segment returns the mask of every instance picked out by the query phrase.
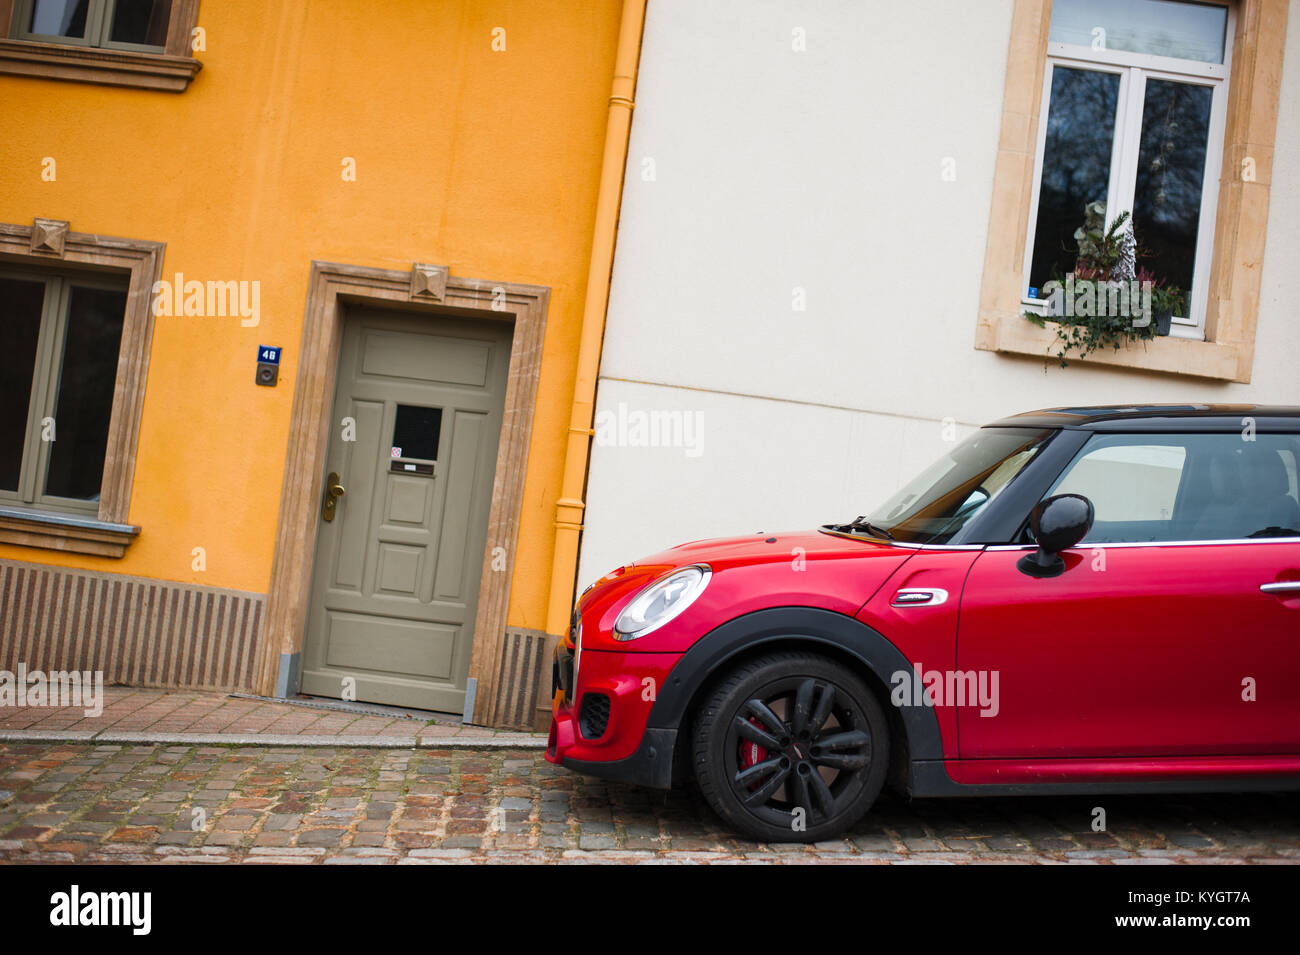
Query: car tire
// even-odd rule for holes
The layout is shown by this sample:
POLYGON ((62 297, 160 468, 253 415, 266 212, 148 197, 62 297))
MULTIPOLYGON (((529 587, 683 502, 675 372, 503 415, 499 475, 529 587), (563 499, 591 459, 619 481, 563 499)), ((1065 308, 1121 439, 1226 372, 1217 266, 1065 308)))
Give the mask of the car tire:
POLYGON ((868 811, 884 785, 889 759, 889 731, 885 714, 877 698, 861 677, 844 665, 818 654, 791 651, 769 654, 740 665, 720 679, 695 715, 692 744, 693 774, 706 801, 728 826, 763 842, 816 842, 842 834, 868 811))

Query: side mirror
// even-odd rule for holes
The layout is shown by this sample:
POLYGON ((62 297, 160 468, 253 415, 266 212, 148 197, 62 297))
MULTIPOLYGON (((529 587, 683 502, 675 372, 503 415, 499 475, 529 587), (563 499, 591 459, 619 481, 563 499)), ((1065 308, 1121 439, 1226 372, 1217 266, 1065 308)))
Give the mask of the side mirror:
POLYGON ((1095 511, 1092 502, 1086 497, 1076 494, 1061 494, 1042 501, 1034 508, 1031 517, 1031 530, 1039 550, 1021 558, 1017 563, 1017 568, 1027 575, 1040 578, 1056 577, 1063 573, 1066 566, 1059 553, 1073 547, 1086 536, 1094 521, 1095 511))

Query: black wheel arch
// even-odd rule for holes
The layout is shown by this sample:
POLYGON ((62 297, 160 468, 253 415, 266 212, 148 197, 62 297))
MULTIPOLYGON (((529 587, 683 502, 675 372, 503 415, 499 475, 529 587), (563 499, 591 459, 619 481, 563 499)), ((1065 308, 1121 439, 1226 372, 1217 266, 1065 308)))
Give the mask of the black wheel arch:
POLYGON ((932 708, 923 706, 895 707, 888 701, 892 674, 911 671, 912 665, 905 655, 879 631, 850 616, 819 608, 794 606, 767 609, 746 614, 720 625, 696 642, 673 668, 664 685, 658 689, 647 727, 683 733, 689 731, 690 718, 712 684, 743 660, 775 650, 794 649, 813 651, 839 660, 863 676, 880 695, 894 738, 891 781, 906 786, 912 760, 943 760, 943 749, 937 718, 932 708))

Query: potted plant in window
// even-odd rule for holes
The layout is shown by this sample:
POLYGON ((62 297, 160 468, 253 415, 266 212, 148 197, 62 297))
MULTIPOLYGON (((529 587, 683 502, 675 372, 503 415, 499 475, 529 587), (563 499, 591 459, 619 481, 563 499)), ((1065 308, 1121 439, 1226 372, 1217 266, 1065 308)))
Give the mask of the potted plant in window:
POLYGON ((1151 273, 1143 268, 1138 277, 1141 282, 1151 282, 1151 312, 1158 336, 1169 336, 1173 316, 1183 311, 1186 306, 1186 293, 1180 287, 1166 284, 1165 279, 1158 279, 1151 273))
POLYGON ((1063 368, 1068 365, 1066 356, 1076 350, 1083 359, 1103 347, 1121 348, 1131 341, 1151 339, 1155 334, 1154 324, 1141 311, 1142 302, 1135 273, 1137 246, 1129 211, 1122 211, 1107 227, 1104 202, 1093 202, 1085 206, 1085 222, 1074 234, 1078 252, 1073 271, 1062 281, 1054 280, 1043 287, 1048 303, 1046 314, 1026 311, 1024 317, 1044 328, 1049 320, 1054 322, 1059 348, 1056 354, 1063 368))
POLYGON ((1093 202, 1085 206, 1085 223, 1073 233, 1078 247, 1078 257, 1076 261, 1076 275, 1081 268, 1100 274, 1106 280, 1129 280, 1133 278, 1136 259, 1136 241, 1133 231, 1130 212, 1126 210, 1119 213, 1107 229, 1105 225, 1105 203, 1093 202))

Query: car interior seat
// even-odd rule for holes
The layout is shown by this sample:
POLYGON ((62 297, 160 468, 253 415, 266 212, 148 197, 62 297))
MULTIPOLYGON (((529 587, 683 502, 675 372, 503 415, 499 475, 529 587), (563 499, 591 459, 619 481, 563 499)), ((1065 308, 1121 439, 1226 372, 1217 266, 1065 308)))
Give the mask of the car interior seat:
POLYGON ((1288 530, 1300 534, 1300 505, 1289 493, 1290 483, 1285 465, 1277 451, 1266 447, 1250 447, 1243 450, 1241 462, 1241 478, 1245 495, 1241 515, 1244 525, 1242 537, 1272 530, 1288 530))
POLYGON ((1193 526, 1193 539, 1210 540, 1229 539, 1239 536, 1238 531, 1243 524, 1244 488, 1236 453, 1228 452, 1219 452, 1210 457, 1208 465, 1208 502, 1193 526))

